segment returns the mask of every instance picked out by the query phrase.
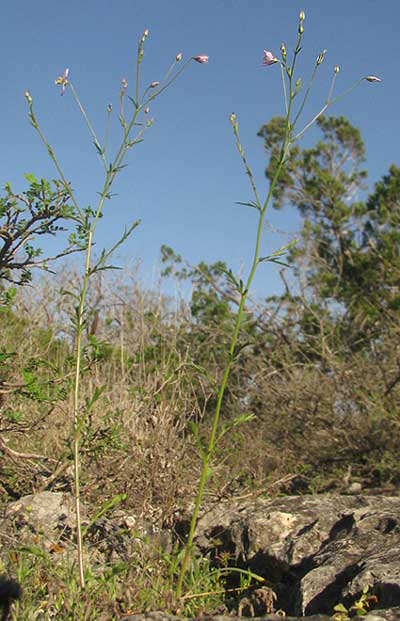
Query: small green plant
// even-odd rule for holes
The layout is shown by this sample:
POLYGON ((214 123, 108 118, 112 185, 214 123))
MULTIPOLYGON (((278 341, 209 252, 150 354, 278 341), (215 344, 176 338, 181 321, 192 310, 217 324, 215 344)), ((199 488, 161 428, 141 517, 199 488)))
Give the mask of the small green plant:
POLYGON ((285 116, 283 120, 282 142, 275 155, 270 183, 264 199, 260 195, 250 166, 240 139, 238 121, 235 113, 230 114, 230 122, 232 126, 237 149, 249 180, 253 196, 252 200, 238 203, 255 210, 258 214, 258 224, 256 230, 253 257, 247 279, 237 279, 232 270, 226 270, 226 277, 236 292, 238 300, 237 310, 222 378, 218 389, 215 410, 208 439, 197 438, 202 464, 197 495, 189 532, 176 589, 177 598, 181 597, 184 577, 192 554, 194 535, 207 481, 212 473, 211 462, 218 443, 225 434, 229 433, 231 428, 253 418, 252 414, 243 414, 232 421, 230 425, 220 428, 220 414, 231 370, 241 354, 241 348, 237 346, 240 331, 251 319, 246 308, 246 302, 258 267, 262 264, 268 262, 286 266, 284 259, 285 253, 295 245, 296 239, 269 254, 263 255, 262 238, 267 209, 285 175, 287 162, 292 148, 303 136, 308 129, 323 115, 327 108, 349 93, 364 79, 370 82, 381 82, 380 78, 373 76, 366 76, 357 81, 342 93, 333 98, 333 92, 340 66, 335 66, 327 97, 321 109, 299 130, 298 126, 318 70, 326 55, 326 49, 317 56, 309 82, 302 96, 302 79, 295 77, 298 57, 301 51, 304 28, 305 12, 300 11, 297 38, 292 57, 292 62, 288 62, 286 45, 282 43, 280 60, 270 50, 264 50, 263 66, 267 67, 276 64, 280 65, 285 108, 285 116), (295 103, 301 98, 296 110, 295 103))
MULTIPOLYGON (((27 90, 25 95, 29 108, 29 117, 32 125, 39 135, 61 179, 59 187, 72 203, 76 229, 70 236, 70 243, 84 253, 84 274, 80 285, 74 290, 64 292, 73 299, 74 313, 71 318, 75 334, 75 369, 73 383, 73 443, 74 487, 80 584, 82 589, 85 587, 85 574, 83 562, 82 533, 80 503, 80 444, 82 432, 88 412, 81 400, 81 382, 83 358, 86 346, 84 339, 88 319, 87 298, 91 280, 96 273, 116 267, 109 263, 112 255, 132 233, 139 223, 138 219, 127 226, 120 238, 108 249, 103 249, 98 258, 93 257, 94 236, 98 222, 104 215, 105 205, 112 197, 111 191, 117 176, 126 166, 125 159, 129 150, 143 141, 145 132, 153 124, 153 120, 149 115, 151 103, 176 80, 191 60, 202 64, 208 62, 208 57, 204 55, 190 57, 182 63, 182 54, 178 53, 161 81, 152 81, 141 93, 141 81, 140 70, 144 55, 144 45, 149 33, 146 29, 139 41, 136 60, 136 74, 132 96, 128 95, 128 81, 124 78, 121 83, 119 111, 118 116, 122 131, 122 136, 114 154, 109 156, 109 133, 112 105, 107 106, 107 122, 104 142, 100 141, 71 81, 68 67, 54 82, 60 87, 62 96, 69 88, 85 121, 104 170, 104 179, 96 207, 81 207, 54 150, 43 133, 33 107, 33 98, 27 90)), ((102 390, 97 388, 90 401, 90 408, 100 396, 102 390)))
POLYGON ((334 612, 333 619, 336 621, 349 621, 354 616, 364 616, 368 614, 368 612, 372 605, 377 604, 377 596, 370 593, 371 585, 368 584, 364 586, 361 596, 348 609, 342 602, 334 606, 334 612))

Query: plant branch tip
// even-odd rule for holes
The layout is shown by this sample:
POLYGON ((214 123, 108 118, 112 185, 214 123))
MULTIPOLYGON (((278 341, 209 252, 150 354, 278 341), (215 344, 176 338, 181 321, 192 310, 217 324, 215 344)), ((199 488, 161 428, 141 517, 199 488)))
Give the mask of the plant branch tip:
POLYGON ((367 77, 363 78, 369 82, 380 82, 384 81, 380 78, 376 76, 371 75, 369 76, 365 76, 367 77))
POLYGON ((144 31, 140 41, 141 41, 142 45, 144 43, 149 34, 149 29, 146 28, 144 31))
POLYGON ((68 77, 69 73, 69 68, 66 68, 63 74, 58 76, 55 80, 55 84, 61 86, 61 90, 60 93, 61 97, 64 94, 66 87, 69 83, 68 77))
POLYGON ((209 56, 204 54, 199 54, 201 55, 194 56, 192 57, 194 61, 195 61, 201 64, 208 63, 209 61, 209 56))
MULTIPOLYGON (((272 52, 268 50, 264 50, 263 52, 263 56, 262 65, 265 66, 269 66, 279 62, 278 60, 272 52)), ((285 54, 286 52, 286 47, 285 49, 285 54)))
POLYGON ((327 49, 325 49, 321 51, 321 52, 317 57, 316 63, 318 67, 321 63, 322 63, 324 59, 327 52, 327 49))

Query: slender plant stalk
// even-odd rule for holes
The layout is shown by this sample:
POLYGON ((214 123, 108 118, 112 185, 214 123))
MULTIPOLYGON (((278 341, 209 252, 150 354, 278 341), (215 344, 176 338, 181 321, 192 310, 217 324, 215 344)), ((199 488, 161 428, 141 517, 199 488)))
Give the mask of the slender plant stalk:
MULTIPOLYGON (((240 141, 236 117, 233 113, 230 118, 236 140, 236 144, 251 185, 255 201, 247 204, 252 207, 256 207, 260 213, 256 235, 254 254, 249 274, 245 285, 238 284, 237 289, 240 295, 240 299, 230 343, 227 361, 219 388, 213 420, 206 451, 202 455, 202 466, 199 484, 188 536, 176 585, 176 598, 181 598, 183 582, 193 548, 193 541, 206 484, 210 470, 210 464, 217 442, 221 436, 218 432, 220 416, 224 395, 234 361, 237 342, 245 310, 245 303, 259 263, 272 260, 276 257, 276 253, 268 257, 260 257, 260 252, 262 233, 266 212, 289 153, 290 146, 301 137, 317 120, 325 111, 331 105, 353 90, 364 79, 370 82, 381 82, 376 76, 366 76, 355 82, 341 94, 332 98, 335 81, 340 67, 335 66, 334 73, 326 100, 319 112, 310 120, 296 136, 294 132, 297 121, 302 113, 316 75, 316 71, 323 61, 327 50, 322 51, 317 57, 307 89, 297 112, 292 120, 293 103, 301 85, 301 78, 294 83, 294 78, 297 58, 301 50, 301 43, 303 32, 304 11, 300 11, 298 32, 291 65, 286 62, 286 46, 281 44, 282 61, 278 61, 270 52, 265 52, 266 58, 265 64, 280 63, 285 107, 285 122, 284 135, 274 175, 271 182, 264 202, 261 206, 255 181, 240 141), (286 77, 288 82, 286 87, 286 77)), ((287 249, 293 244, 289 244, 280 250, 287 249)))
POLYGON ((80 474, 79 449, 81 422, 80 418, 80 387, 81 371, 82 349, 82 341, 84 325, 84 309, 86 296, 89 285, 92 242, 92 231, 89 231, 85 262, 85 270, 82 288, 80 294, 80 300, 77 312, 76 335, 76 344, 75 342, 76 355, 73 400, 73 453, 74 475, 74 486, 75 508, 79 573, 80 584, 82 589, 85 587, 84 566, 83 562, 82 531, 80 501, 80 474))
POLYGON ((176 590, 177 599, 181 597, 184 576, 192 553, 194 536, 202 501, 209 472, 210 463, 216 446, 220 415, 224 396, 231 370, 235 357, 235 351, 244 312, 247 297, 260 261, 260 249, 266 212, 275 187, 285 162, 290 144, 291 129, 290 118, 293 101, 292 84, 292 77, 289 77, 289 91, 290 95, 287 110, 285 132, 279 160, 265 200, 261 207, 256 186, 252 172, 248 165, 243 148, 240 141, 236 116, 231 114, 231 120, 238 150, 240 154, 250 181, 259 211, 259 217, 252 265, 245 285, 240 294, 240 299, 228 353, 228 360, 225 367, 222 380, 219 387, 217 401, 210 433, 207 450, 204 456, 198 489, 188 537, 177 583, 176 590))
MULTIPOLYGON (((221 409, 225 392, 233 363, 235 359, 235 350, 245 307, 246 300, 259 263, 262 232, 266 210, 285 160, 287 149, 289 145, 285 138, 286 143, 282 150, 282 154, 276 169, 274 177, 271 183, 267 198, 261 210, 258 224, 254 256, 251 269, 244 290, 241 294, 230 344, 227 363, 225 367, 222 380, 218 391, 218 395, 207 450, 204 456, 197 494, 188 537, 177 583, 176 592, 177 599, 181 596, 184 576, 190 559, 193 547, 193 540, 206 484, 209 474, 209 466, 216 444, 221 409)), ((286 133, 287 137, 289 127, 287 123, 286 133)))
POLYGON ((55 153, 42 132, 33 110, 32 96, 27 91, 25 95, 29 106, 29 117, 45 146, 75 207, 76 213, 75 218, 84 233, 80 243, 85 251, 85 260, 83 280, 79 291, 75 313, 75 365, 73 385, 73 401, 72 405, 74 488, 79 576, 80 588, 85 589, 85 582, 83 554, 83 534, 81 518, 80 497, 80 448, 81 432, 84 419, 81 403, 81 385, 84 329, 86 322, 86 302, 91 276, 102 267, 112 253, 129 235, 139 222, 135 223, 128 228, 117 243, 108 252, 104 251, 97 263, 93 262, 92 254, 94 234, 100 217, 102 216, 105 200, 110 198, 110 190, 117 174, 122 168, 127 151, 141 140, 145 131, 152 123, 152 119, 144 123, 138 123, 138 115, 143 111, 148 113, 148 104, 173 83, 191 60, 197 57, 190 57, 172 74, 173 67, 180 62, 182 55, 178 54, 161 82, 147 88, 144 92, 141 103, 139 103, 140 82, 140 68, 144 54, 143 46, 149 31, 145 30, 139 42, 136 65, 135 99, 130 98, 134 108, 130 122, 126 120, 124 110, 125 91, 128 83, 123 79, 120 95, 120 112, 119 119, 124 133, 112 163, 108 164, 106 158, 111 107, 107 106, 107 119, 105 143, 102 148, 87 114, 72 84, 68 79, 68 70, 56 79, 56 84, 62 85, 61 95, 68 84, 86 123, 97 151, 101 158, 105 172, 105 179, 96 210, 88 213, 80 208, 70 184, 60 165, 55 153), (140 128, 132 139, 131 134, 138 127, 140 128), (148 93, 151 87, 152 93, 148 93))
POLYGON ((236 140, 236 145, 250 181, 255 200, 251 205, 259 210, 259 218, 256 235, 253 260, 246 283, 238 288, 240 299, 228 353, 228 358, 220 385, 206 452, 202 456, 202 466, 198 489, 187 541, 176 585, 176 597, 181 598, 184 578, 193 548, 193 540, 206 485, 210 470, 210 463, 219 437, 218 432, 220 415, 224 396, 232 367, 235 360, 235 352, 240 329, 245 311, 245 303, 258 266, 260 262, 271 260, 271 257, 260 257, 260 251, 265 215, 279 178, 286 161, 291 144, 300 138, 304 133, 323 113, 330 105, 355 88, 362 79, 377 81, 375 77, 363 78, 355 83, 342 94, 332 99, 333 89, 339 68, 335 67, 334 74, 324 106, 298 134, 294 135, 295 126, 304 108, 306 102, 318 68, 324 58, 326 49, 318 56, 306 91, 297 113, 292 121, 292 113, 293 103, 301 84, 301 80, 294 82, 294 78, 297 58, 301 50, 301 43, 303 32, 304 13, 302 10, 291 66, 286 62, 286 46, 282 44, 281 49, 283 61, 277 61, 280 63, 286 116, 284 132, 279 158, 263 206, 260 202, 253 174, 249 166, 240 140, 236 115, 232 114, 230 118, 236 140), (286 88, 285 73, 288 81, 286 88))

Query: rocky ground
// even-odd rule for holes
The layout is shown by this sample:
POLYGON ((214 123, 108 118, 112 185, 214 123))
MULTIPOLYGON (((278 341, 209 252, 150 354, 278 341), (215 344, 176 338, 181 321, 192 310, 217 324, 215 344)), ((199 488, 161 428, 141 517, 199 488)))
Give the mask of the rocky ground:
MULTIPOLYGON (((400 619, 400 496, 306 495, 220 503, 202 516, 198 525, 196 540, 197 554, 209 556, 215 564, 228 557, 230 566, 249 569, 264 579, 264 583, 245 594, 237 606, 231 605, 227 595, 225 609, 217 611, 213 619, 237 616, 276 619, 285 612, 287 619, 305 617, 316 621, 329 617, 339 602, 349 609, 366 589, 368 621, 400 619)), ((40 534, 42 543, 49 550, 56 545, 68 546, 74 531, 73 505, 71 497, 61 493, 43 492, 6 505, 0 520, 0 543, 6 548, 11 532, 26 543, 40 534)), ((102 555, 122 557, 134 543, 128 532, 136 519, 120 511, 111 518, 100 518, 88 524, 89 537, 98 560, 102 555)), ((157 532, 142 524, 158 546, 170 547, 174 535, 171 531, 157 532)), ((154 620, 165 621, 176 619, 160 611, 138 615, 125 616, 124 621, 154 620)), ((235 586, 236 574, 232 574, 231 587, 235 586)))

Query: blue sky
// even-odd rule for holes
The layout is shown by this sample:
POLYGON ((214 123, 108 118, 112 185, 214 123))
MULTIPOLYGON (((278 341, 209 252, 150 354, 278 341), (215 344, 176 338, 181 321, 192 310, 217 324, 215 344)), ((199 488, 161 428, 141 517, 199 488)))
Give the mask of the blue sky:
MULTIPOLYGON (((264 0, 105 0, 35 1, 18 0, 4 4, 1 23, 2 93, 0 100, 2 132, 1 185, 10 180, 16 190, 24 190, 26 171, 43 178, 56 176, 52 163, 28 119, 24 91, 30 91, 41 126, 56 152, 83 205, 94 204, 103 177, 101 168, 84 123, 69 91, 61 98, 53 79, 68 66, 70 77, 100 137, 104 135, 106 103, 117 105, 122 77, 133 85, 137 41, 145 28, 150 29, 143 66, 143 84, 160 79, 178 51, 187 56, 205 53, 211 58, 207 65, 191 63, 178 81, 155 102, 150 111, 155 120, 143 143, 129 153, 128 166, 116 182, 117 197, 109 204, 97 238, 98 248, 114 242, 126 223, 139 218, 143 222, 119 254, 119 262, 142 259, 144 279, 149 282, 163 242, 192 262, 222 259, 236 270, 242 265, 249 267, 256 222, 256 212, 234 204, 252 197, 234 142, 228 114, 237 113, 242 141, 260 187, 267 190, 263 172, 266 162, 261 139, 255 135, 264 122, 284 111, 279 66, 261 67, 263 48, 271 49, 278 55, 281 40, 291 49, 296 37, 299 10, 304 9, 306 16, 299 75, 306 80, 316 56, 324 47, 328 50, 303 121, 307 122, 325 100, 334 65, 341 65, 336 87, 338 93, 362 75, 379 75, 383 84, 364 83, 330 110, 330 114, 343 114, 361 129, 367 148, 367 164, 370 186, 384 174, 392 162, 399 164, 399 115, 400 3, 396 0, 283 1, 276 3, 264 0)), ((290 209, 270 213, 270 223, 281 235, 266 232, 263 255, 293 236, 298 222, 290 209)), ((277 285, 277 277, 268 265, 261 269, 255 285, 258 296, 272 292, 277 285)), ((50 253, 57 248, 57 240, 44 246, 50 253)))

